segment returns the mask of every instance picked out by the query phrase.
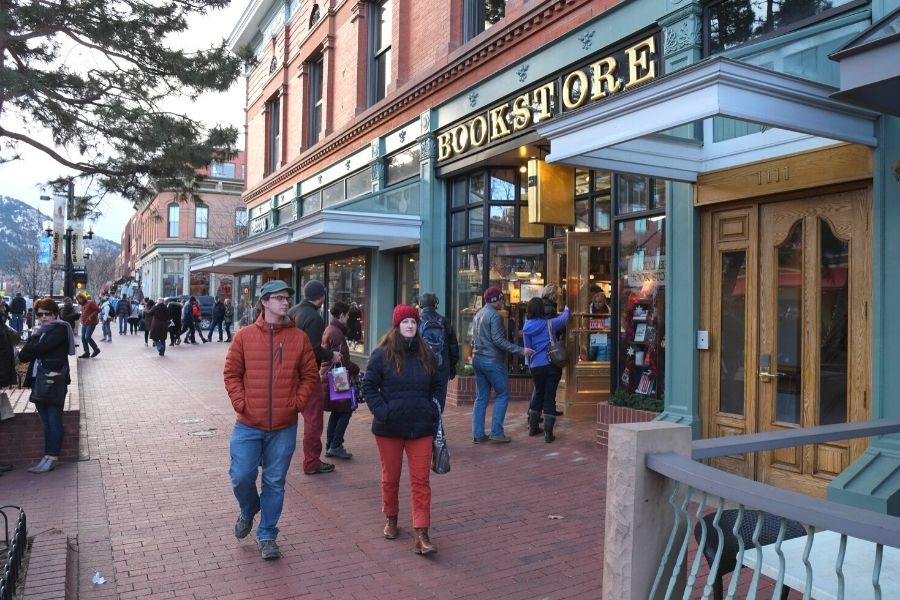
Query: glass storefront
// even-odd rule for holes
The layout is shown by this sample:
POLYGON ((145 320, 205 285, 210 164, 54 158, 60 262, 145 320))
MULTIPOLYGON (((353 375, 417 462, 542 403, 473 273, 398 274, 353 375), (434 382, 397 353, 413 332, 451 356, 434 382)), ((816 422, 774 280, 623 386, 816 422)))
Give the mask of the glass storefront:
POLYGON ((399 283, 397 304, 404 304, 414 306, 418 306, 421 292, 419 286, 419 251, 398 254, 398 266, 397 267, 398 275, 397 279, 399 283))
POLYGON ((179 295, 183 293, 184 287, 184 263, 183 259, 165 258, 163 260, 162 289, 162 293, 164 297, 179 295))
POLYGON ((326 323, 331 319, 327 309, 335 302, 342 301, 350 306, 350 318, 347 324, 347 342, 352 352, 366 353, 366 324, 368 305, 368 254, 355 254, 348 256, 321 260, 305 264, 298 267, 299 282, 298 301, 301 299, 303 286, 310 281, 315 279, 324 283, 326 287, 326 298, 321 312, 326 323))
POLYGON ((257 319, 256 302, 256 297, 257 291, 262 284, 262 273, 253 273, 251 274, 242 274, 237 277, 237 284, 233 300, 234 317, 235 329, 251 324, 257 319))

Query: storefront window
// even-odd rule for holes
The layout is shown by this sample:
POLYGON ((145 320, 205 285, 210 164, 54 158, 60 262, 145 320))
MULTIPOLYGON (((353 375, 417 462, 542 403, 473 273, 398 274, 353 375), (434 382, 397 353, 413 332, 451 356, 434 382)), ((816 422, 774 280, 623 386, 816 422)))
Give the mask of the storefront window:
POLYGON ((328 280, 325 312, 323 316, 327 321, 331 318, 326 309, 339 300, 351 306, 350 319, 347 324, 347 341, 351 351, 360 352, 364 350, 364 335, 368 304, 366 280, 367 276, 366 270, 367 262, 365 255, 357 255, 349 257, 333 260, 326 263, 327 276, 328 280))
POLYGON ((385 185, 392 185, 419 175, 420 161, 420 150, 418 144, 386 157, 385 185))
POLYGON ((223 300, 232 297, 233 279, 228 276, 216 276, 216 288, 214 296, 223 300))
POLYGON ((416 252, 403 253, 398 256, 398 272, 399 290, 397 303, 415 306, 419 304, 420 293, 419 280, 419 254, 417 250, 416 252))
POLYGON ((204 272, 192 272, 191 275, 190 295, 199 296, 204 295, 209 295, 209 274, 204 272))
POLYGON ((660 216, 619 222, 617 226, 619 263, 618 284, 620 329, 618 355, 619 387, 630 393, 662 398, 663 394, 665 340, 664 336, 665 296, 665 219, 660 216))
MULTIPOLYGON (((573 231, 579 232, 596 231, 609 231, 611 224, 611 186, 612 172, 603 170, 597 170, 575 169, 575 220, 573 231)), ((559 236, 565 235, 564 228, 556 228, 561 231, 555 235, 559 236)))
POLYGON ((466 364, 471 364, 472 358, 472 319, 477 311, 482 306, 483 276, 482 267, 483 263, 482 244, 477 244, 451 248, 451 266, 454 314, 451 320, 458 337, 461 351, 461 363, 466 364))
POLYGON ((163 258, 162 291, 164 297, 179 295, 183 293, 184 289, 184 263, 183 259, 163 258))
POLYGON ((261 274, 243 274, 238 277, 238 285, 236 293, 233 299, 234 319, 237 328, 249 325, 255 322, 257 316, 256 305, 256 294, 261 284, 261 274))

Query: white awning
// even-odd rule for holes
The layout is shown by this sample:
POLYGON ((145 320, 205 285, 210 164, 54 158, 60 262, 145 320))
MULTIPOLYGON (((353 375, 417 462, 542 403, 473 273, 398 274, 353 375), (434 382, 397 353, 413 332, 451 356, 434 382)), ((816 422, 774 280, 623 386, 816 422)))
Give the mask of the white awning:
POLYGON ((372 248, 384 250, 419 244, 422 219, 416 215, 379 214, 333 210, 325 210, 302 219, 238 242, 227 247, 193 259, 190 266, 191 271, 206 271, 231 274, 257 269, 270 268, 273 263, 288 263, 306 258, 361 248, 372 248))
POLYGON ((699 173, 730 167, 771 157, 775 148, 780 155, 846 142, 876 147, 875 121, 880 114, 830 98, 836 88, 719 57, 696 64, 629 92, 616 95, 609 100, 559 117, 537 126, 540 136, 552 142, 548 161, 641 174, 694 182, 699 173), (713 143, 711 117, 727 117, 764 126, 761 132, 713 143), (663 134, 669 130, 694 123, 704 134, 697 141, 663 134))

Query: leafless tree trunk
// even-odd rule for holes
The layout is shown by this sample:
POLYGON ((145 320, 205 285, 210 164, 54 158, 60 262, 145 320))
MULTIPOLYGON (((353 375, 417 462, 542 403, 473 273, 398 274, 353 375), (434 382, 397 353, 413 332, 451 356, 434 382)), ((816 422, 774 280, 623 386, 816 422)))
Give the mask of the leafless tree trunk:
POLYGON ((50 294, 49 265, 40 264, 40 244, 36 237, 33 242, 21 248, 7 259, 7 270, 18 283, 19 288, 24 295, 36 298, 42 294, 50 294))
POLYGON ((112 287, 112 283, 118 279, 116 268, 116 264, 119 252, 107 250, 95 250, 91 260, 85 261, 87 277, 88 288, 94 294, 108 290, 112 287))

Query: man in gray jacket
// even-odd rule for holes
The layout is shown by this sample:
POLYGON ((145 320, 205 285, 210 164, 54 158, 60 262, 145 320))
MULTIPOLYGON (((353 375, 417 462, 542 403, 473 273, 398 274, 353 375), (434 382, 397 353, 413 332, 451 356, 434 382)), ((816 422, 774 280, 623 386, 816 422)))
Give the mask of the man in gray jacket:
POLYGON ((502 310, 505 298, 503 293, 499 288, 491 286, 483 294, 485 305, 475 316, 473 322, 473 363, 476 379, 476 396, 473 409, 473 420, 472 425, 473 443, 481 443, 489 441, 501 443, 511 442, 511 438, 504 434, 503 426, 509 397, 508 375, 505 362, 505 353, 511 353, 529 357, 534 351, 529 348, 523 348, 509 341, 506 337, 503 319, 498 311, 502 310), (495 401, 493 410, 490 437, 484 433, 484 422, 491 388, 495 390, 495 401))
MULTIPOLYGON (((303 288, 303 301, 289 310, 288 314, 295 322, 297 327, 306 333, 310 340, 319 366, 324 362, 336 362, 341 360, 341 354, 322 347, 321 342, 325 324, 320 309, 325 300, 326 292, 324 285, 319 280, 310 280, 303 288)), ((319 384, 309 399, 302 413, 304 422, 303 433, 303 468, 305 474, 310 475, 332 472, 335 468, 333 464, 321 460, 322 446, 322 435, 324 427, 324 405, 323 388, 319 384)))

